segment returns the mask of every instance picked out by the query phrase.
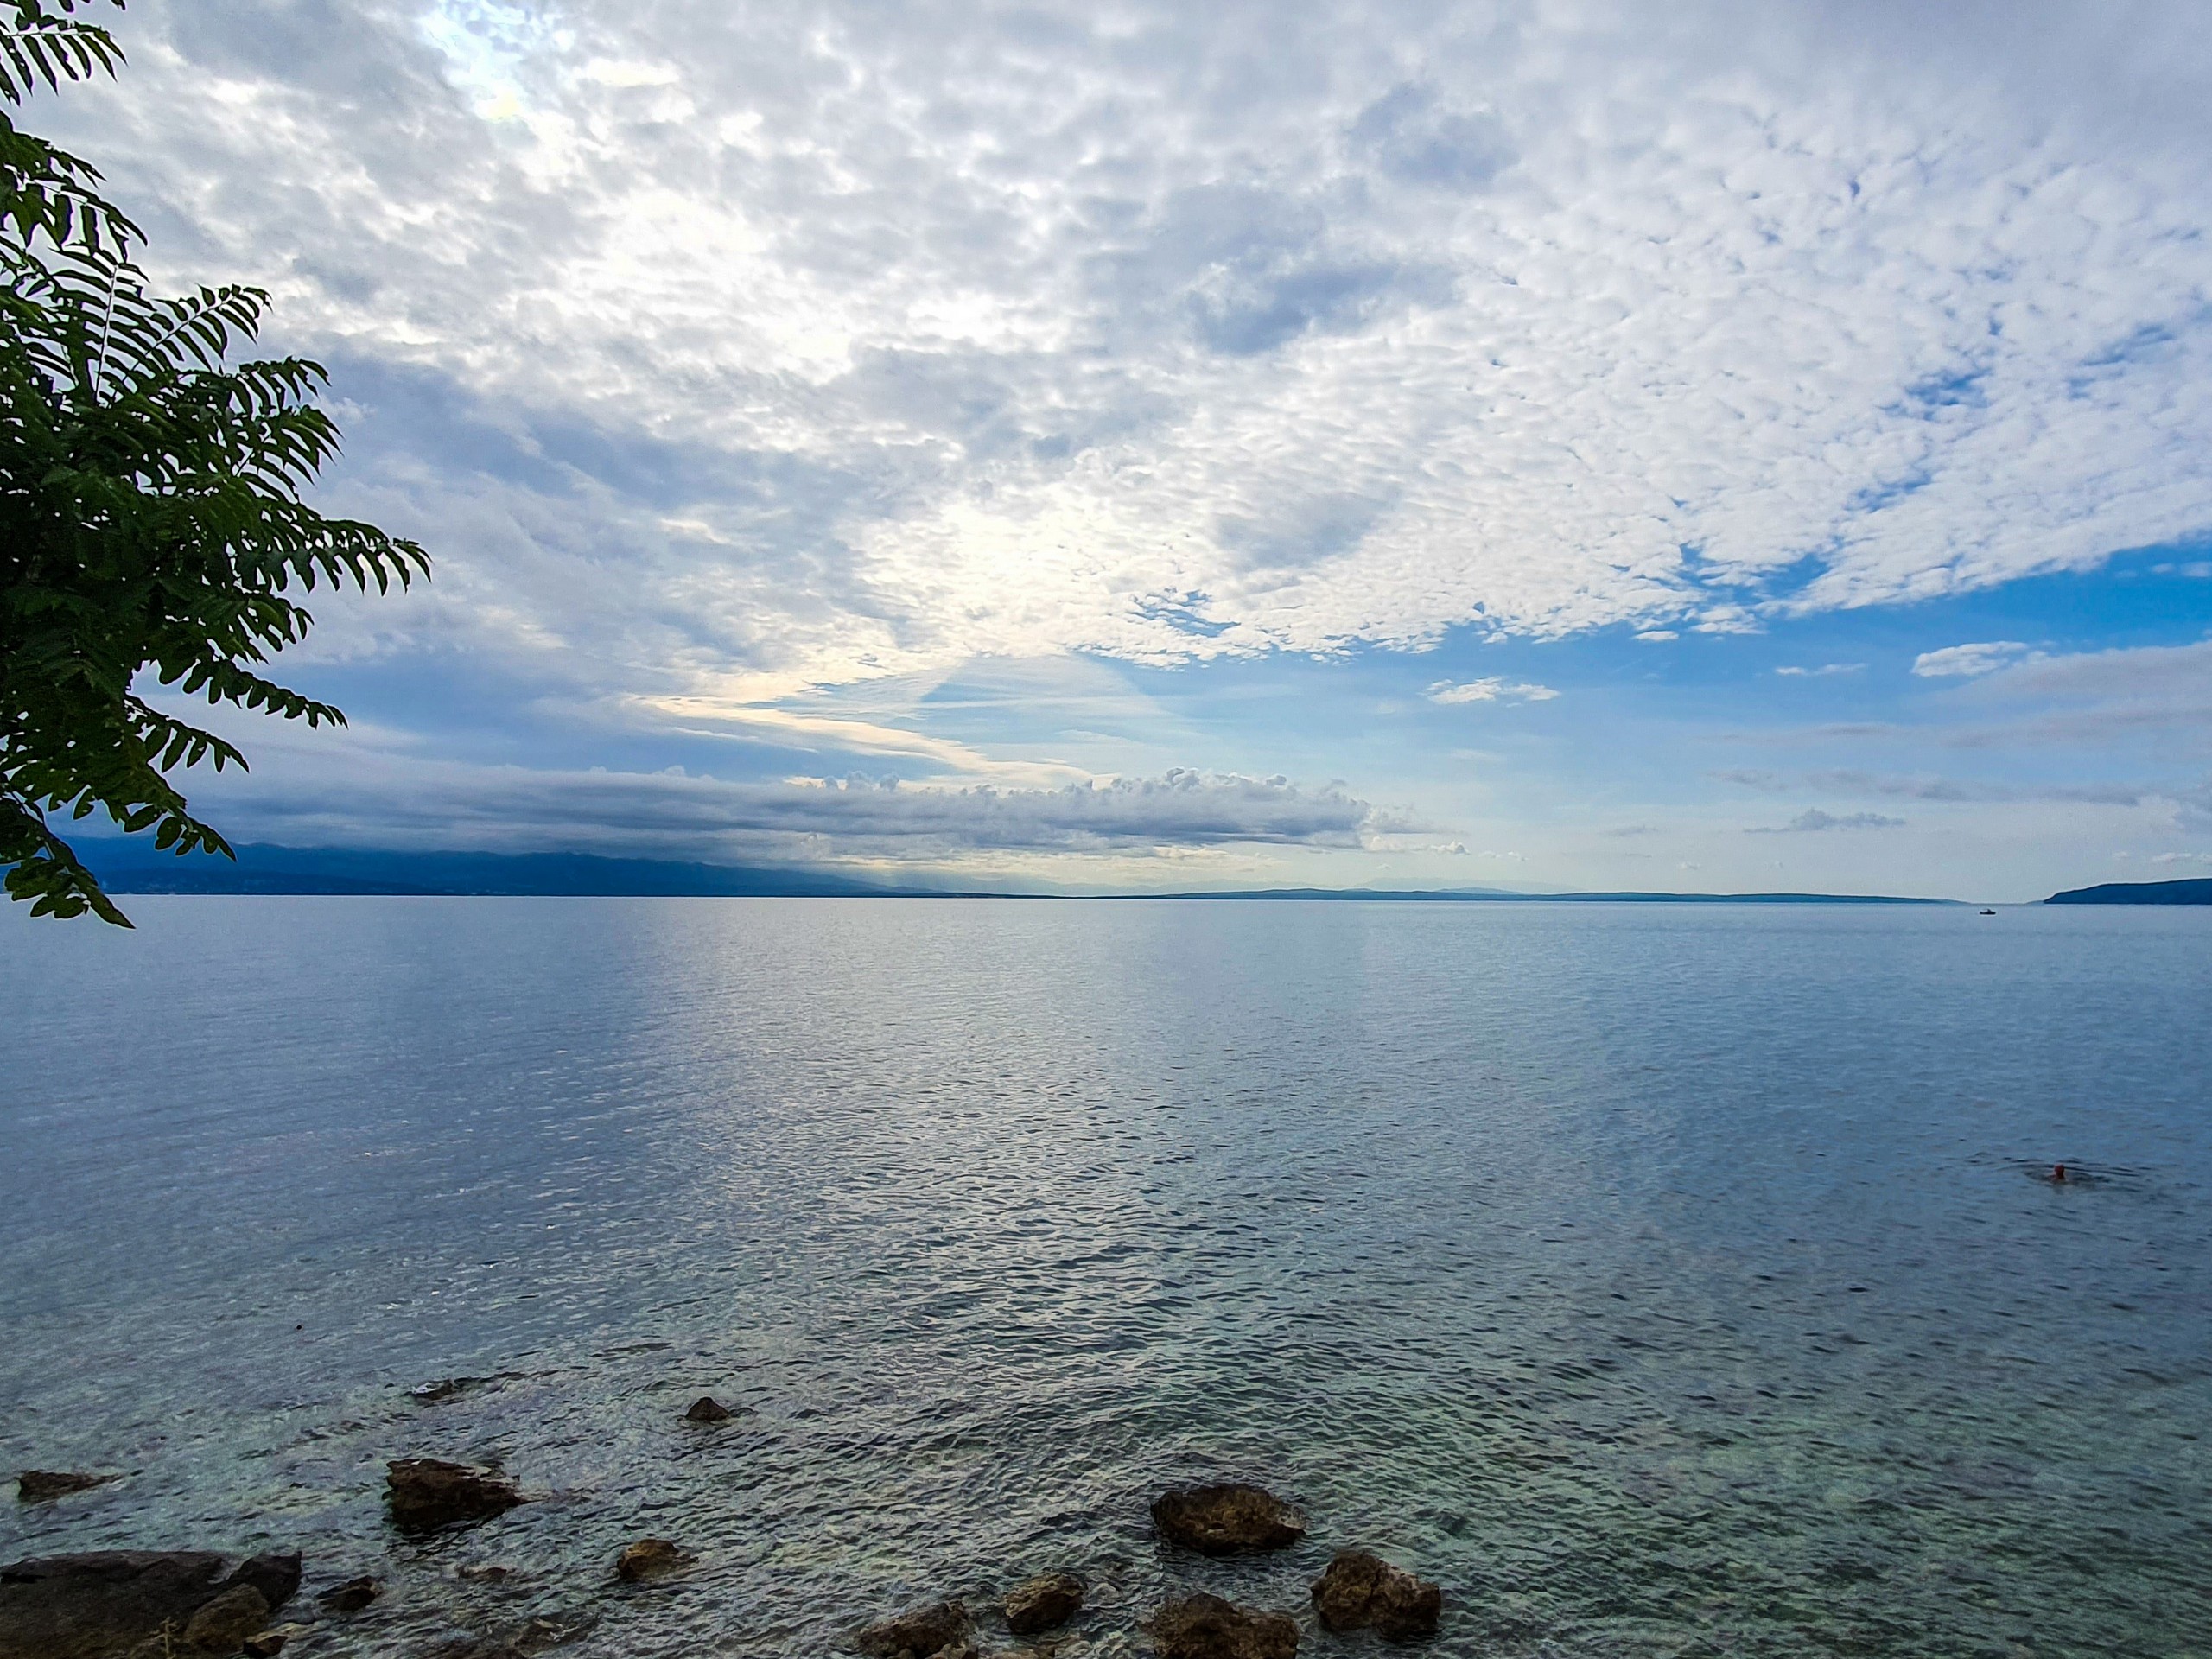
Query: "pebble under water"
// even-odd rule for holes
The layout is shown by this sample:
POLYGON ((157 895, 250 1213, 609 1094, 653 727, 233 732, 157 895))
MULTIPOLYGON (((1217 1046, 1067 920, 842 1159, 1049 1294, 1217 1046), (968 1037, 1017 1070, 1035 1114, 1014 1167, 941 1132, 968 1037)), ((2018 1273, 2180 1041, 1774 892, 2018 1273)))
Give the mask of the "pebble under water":
POLYGON ((1179 1586, 1299 1613, 1309 1653, 1381 1651, 1315 1626, 1306 1592, 1335 1547, 1364 1545, 1446 1586, 1439 1656, 2171 1656, 2212 1650, 2212 912, 2144 910, 1094 902, 136 898, 137 931, 0 921, 10 1058, 0 1084, 0 1463, 124 1477, 53 1503, 0 1503, 0 1559, 105 1548, 302 1548, 314 1592, 365 1572, 391 1586, 368 1611, 296 1639, 290 1655, 417 1654, 463 1634, 524 1632, 584 1656, 821 1656, 902 1604, 950 1593, 982 1606, 1031 1571, 1068 1567, 1092 1586, 1070 1654, 1141 1654, 1138 1618, 1179 1586), (1155 1543, 1145 1503, 1169 1484, 1249 1478, 1297 1501, 1312 1533, 1280 1555, 1210 1562, 1155 1543), (534 1500, 482 1525, 409 1541, 384 1522, 384 1461, 415 1454, 501 1462, 534 1500), (648 1586, 613 1580, 616 1552, 650 1534, 696 1552, 690 1571, 648 1586), (682 1421, 701 1393, 734 1408, 725 1424, 682 1421))

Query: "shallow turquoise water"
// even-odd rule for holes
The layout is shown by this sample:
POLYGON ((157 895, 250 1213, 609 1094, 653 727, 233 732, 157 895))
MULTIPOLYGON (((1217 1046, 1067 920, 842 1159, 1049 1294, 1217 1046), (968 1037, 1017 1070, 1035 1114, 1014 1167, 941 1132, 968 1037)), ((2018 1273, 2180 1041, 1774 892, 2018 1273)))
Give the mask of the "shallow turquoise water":
MULTIPOLYGON (((291 1651, 402 1654, 540 1614, 575 1624, 575 1655, 821 1655, 852 1625, 922 1594, 989 1595, 1035 1567, 1072 1566, 1097 1586, 1081 1631, 1096 1654, 1136 1652, 1135 1617, 1173 1585, 1296 1610, 1332 1546, 1366 1543, 1446 1586, 1446 1655, 2212 1654, 2212 914, 2174 912, 861 901, 137 899, 135 936, 0 918, 10 1061, 0 1087, 0 1465, 129 1471, 114 1486, 50 1506, 0 1505, 0 1557, 111 1546, 302 1547, 311 1586, 372 1571, 395 1586, 372 1612, 291 1651), (1148 1537, 1143 1503, 1164 1483, 1214 1474, 1262 1479, 1308 1510, 1308 1547, 1241 1565, 1168 1556, 1148 1537), (410 1453, 500 1458, 539 1499, 484 1527, 410 1545, 381 1524, 382 1460, 410 1453), (645 1532, 698 1549, 696 1572, 648 1592, 608 1582, 614 1551, 645 1532), (721 1430, 676 1421, 702 1390, 747 1410, 721 1430), (493 1380, 436 1405, 406 1390, 455 1374, 493 1380), (2062 1157, 2100 1179, 2054 1189, 2028 1168, 2062 1157)), ((1369 1649, 1311 1630, 1313 1652, 1369 1649)))

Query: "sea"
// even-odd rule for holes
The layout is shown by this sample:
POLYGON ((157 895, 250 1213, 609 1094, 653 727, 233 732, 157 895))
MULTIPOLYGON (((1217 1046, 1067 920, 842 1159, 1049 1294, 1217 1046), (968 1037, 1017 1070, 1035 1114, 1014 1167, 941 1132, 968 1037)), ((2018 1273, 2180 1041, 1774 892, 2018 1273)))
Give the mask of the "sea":
POLYGON ((1299 1616, 1307 1654, 1379 1654, 1376 1637, 1321 1631, 1308 1592, 1335 1549, 1368 1548, 1445 1588, 1435 1656, 2190 1656, 2212 1644, 2212 911, 2136 908, 896 899, 136 897, 136 931, 0 916, 0 1467, 96 1471, 118 1479, 47 1504, 0 1499, 0 1560, 119 1547, 304 1553, 293 1656, 460 1653, 472 1639, 586 1657, 832 1655, 868 1620, 941 1596, 965 1600, 986 1652, 1136 1656, 1149 1611, 1192 1589, 1299 1616), (1147 1504, 1171 1485, 1255 1481, 1299 1506, 1309 1535, 1278 1554, 1212 1560, 1161 1545, 1147 1504), (531 1500, 494 1520, 413 1541, 385 1523, 385 1461, 416 1454, 499 1465, 531 1500), (1058 1567, 1085 1580, 1087 1608, 1052 1648, 1011 1639, 991 1610, 1021 1577, 1058 1567), (617 1583, 615 1554, 645 1535, 674 1540, 696 1562, 657 1585, 617 1583), (387 1587, 360 1615, 320 1620, 315 1592, 362 1573, 387 1587), (683 1421, 702 1394, 734 1413, 714 1427, 683 1421))

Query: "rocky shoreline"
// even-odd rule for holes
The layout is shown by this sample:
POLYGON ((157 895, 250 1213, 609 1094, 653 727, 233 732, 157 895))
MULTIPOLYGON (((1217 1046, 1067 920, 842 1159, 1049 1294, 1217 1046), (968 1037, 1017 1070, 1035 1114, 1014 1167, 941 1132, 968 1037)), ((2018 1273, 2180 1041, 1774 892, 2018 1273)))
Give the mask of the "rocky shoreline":
MULTIPOLYGON (((0 1659, 219 1659, 226 1655, 273 1659, 297 1637, 342 1625, 379 1599, 382 1583, 359 1574, 321 1590, 304 1620, 279 1617, 299 1594, 304 1566, 297 1553, 267 1553, 237 1562, 213 1551, 104 1551, 35 1559, 0 1567, 0 1659)), ((849 1633, 849 1648, 865 1659, 984 1659, 988 1652, 1046 1659, 1053 1637, 1084 1610, 1088 1586, 1077 1571, 1061 1569, 1030 1575, 1007 1590, 990 1610, 1022 1645, 996 1651, 965 1602, 947 1599, 906 1609, 849 1633)), ((1307 1537, 1306 1519, 1295 1507, 1257 1485, 1213 1483, 1162 1491, 1149 1505, 1153 1531, 1170 1552, 1213 1558, 1281 1550, 1307 1537)), ((1436 1634, 1444 1601, 1440 1588, 1364 1550, 1338 1550, 1309 1593, 1316 1620, 1327 1633, 1369 1630, 1394 1644, 1420 1642, 1436 1634)), ((1302 1627, 1291 1612, 1240 1605, 1200 1590, 1171 1594, 1134 1625, 1161 1659, 1294 1659, 1302 1627)), ((474 1525, 531 1500, 498 1470, 418 1456, 388 1463, 385 1493, 390 1526, 408 1538, 474 1525)), ((421 1659, 519 1659, 577 1638, 587 1630, 537 1619, 528 1629, 425 1649, 421 1659)), ((677 1540, 646 1536, 625 1546, 607 1568, 615 1581, 643 1585, 686 1572, 696 1559, 677 1540)), ((42 1503, 103 1484, 112 1477, 33 1471, 18 1477, 19 1500, 42 1503)), ((717 1422, 729 1414, 705 1397, 684 1414, 690 1422, 717 1422)))

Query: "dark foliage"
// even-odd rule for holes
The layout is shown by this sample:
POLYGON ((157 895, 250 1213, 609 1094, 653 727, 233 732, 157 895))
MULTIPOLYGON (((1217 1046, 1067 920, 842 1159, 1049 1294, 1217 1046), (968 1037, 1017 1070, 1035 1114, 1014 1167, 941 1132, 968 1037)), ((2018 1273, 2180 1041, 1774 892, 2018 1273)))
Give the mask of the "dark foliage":
MULTIPOLYGON (((273 654, 305 636, 312 617, 290 594, 323 583, 388 589, 429 569, 422 549, 368 524, 323 517, 300 497, 339 444, 336 426, 312 401, 327 378, 320 365, 296 358, 225 365, 233 345, 254 338, 268 296, 251 287, 205 288, 181 299, 153 296, 130 253, 140 233, 99 191, 95 169, 29 133, 0 111, 0 861, 9 893, 39 914, 127 922, 54 824, 100 812, 173 853, 231 852, 219 833, 191 815, 171 775, 200 763, 245 766, 232 743, 153 707, 137 690, 144 674, 177 692, 318 724, 344 721, 338 709, 275 683, 259 671, 273 654)), ((74 15, 94 0, 0 0, 0 99, 17 106, 36 88, 113 72, 121 56, 109 33, 74 15)))

